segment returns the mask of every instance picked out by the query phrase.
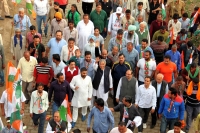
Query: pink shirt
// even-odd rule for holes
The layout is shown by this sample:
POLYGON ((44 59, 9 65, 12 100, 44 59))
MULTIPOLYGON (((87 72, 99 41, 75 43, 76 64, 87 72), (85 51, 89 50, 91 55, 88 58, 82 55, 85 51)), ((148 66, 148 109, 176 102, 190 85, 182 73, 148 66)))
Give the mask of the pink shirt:
MULTIPOLYGON (((32 43, 33 41, 33 37, 35 36, 30 33, 32 32, 28 32, 26 38, 28 44, 32 43)), ((34 34, 36 35, 38 35, 40 39, 40 44, 42 41, 41 34, 39 33, 34 34)))

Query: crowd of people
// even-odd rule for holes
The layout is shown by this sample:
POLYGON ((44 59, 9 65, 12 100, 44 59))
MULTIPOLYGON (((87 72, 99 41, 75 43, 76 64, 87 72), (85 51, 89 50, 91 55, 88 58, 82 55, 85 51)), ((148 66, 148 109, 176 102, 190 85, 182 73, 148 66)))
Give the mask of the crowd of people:
MULTIPOLYGON (((190 39, 198 29, 200 22, 200 7, 195 7, 190 18, 185 10, 185 3, 181 0, 138 0, 134 1, 130 0, 82 0, 82 5, 83 15, 78 10, 76 4, 72 4, 70 10, 66 12, 67 1, 57 0, 53 3, 47 0, 33 0, 33 8, 36 13, 36 26, 33 25, 24 8, 19 8, 19 12, 12 17, 9 12, 9 8, 5 5, 8 3, 4 0, 4 5, 6 18, 13 18, 13 24, 15 32, 11 39, 11 53, 16 66, 20 70, 22 78, 22 87, 21 98, 17 102, 22 116, 24 114, 25 104, 30 104, 30 116, 35 127, 38 127, 38 133, 44 133, 44 124, 47 119, 47 109, 52 110, 52 118, 48 122, 46 129, 46 133, 67 133, 70 129, 75 127, 78 117, 78 111, 81 107, 81 121, 87 120, 87 133, 92 129, 93 133, 133 133, 135 128, 138 127, 138 133, 142 133, 143 129, 147 128, 147 121, 150 113, 151 115, 151 121, 150 130, 156 126, 157 119, 161 119, 160 130, 161 133, 188 133, 194 118, 196 118, 195 125, 195 133, 200 132, 200 81, 200 73, 198 65, 200 65, 200 46, 195 46, 193 41, 190 39), (66 97, 67 94, 72 111, 72 122, 62 120, 59 110, 66 97), (109 108, 107 101, 110 95, 113 101, 114 108, 109 108), (112 112, 120 112, 120 120, 114 119, 112 112), (46 45, 41 38, 46 37, 51 36, 46 45), (184 127, 184 114, 187 113, 186 122, 186 127, 184 127), (93 126, 91 129, 92 118, 94 118, 93 126), (97 7, 92 11, 93 4, 97 7), (117 121, 119 127, 114 127, 117 121), (89 115, 86 114, 89 107, 89 115), (108 44, 105 43, 109 37, 108 44), (199 63, 195 63, 197 58, 199 63)), ((13 110, 12 103, 7 99, 8 95, 7 90, 4 90, 0 99, 2 116, 6 116, 7 125, 2 131, 2 133, 13 132, 17 131, 10 125, 11 110, 13 110)), ((0 86, 3 87, 5 83, 4 73, 5 65, 5 56, 3 44, 0 47, 0 86)), ((73 133, 80 133, 80 129, 75 129, 73 133)), ((4 20, 1 15, 0 20, 4 20)))

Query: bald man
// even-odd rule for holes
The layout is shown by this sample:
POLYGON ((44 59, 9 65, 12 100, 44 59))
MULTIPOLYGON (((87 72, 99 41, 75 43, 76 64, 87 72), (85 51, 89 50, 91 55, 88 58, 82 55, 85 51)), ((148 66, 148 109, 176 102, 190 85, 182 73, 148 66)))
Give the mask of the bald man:
POLYGON ((109 57, 112 61, 112 63, 115 63, 117 60, 118 62, 119 50, 117 46, 115 46, 111 49, 113 50, 108 53, 108 59, 109 57))
POLYGON ((24 94, 26 98, 26 100, 25 104, 28 104, 30 100, 30 94, 32 93, 33 89, 32 83, 33 81, 33 73, 35 66, 37 63, 37 59, 34 57, 30 56, 30 55, 29 51, 25 51, 23 56, 19 61, 17 68, 19 68, 22 76, 22 87, 24 94), (27 67, 28 66, 30 67, 27 67))
POLYGON ((107 67, 112 68, 113 63, 111 58, 109 57, 108 56, 108 51, 105 49, 103 49, 101 53, 101 57, 100 55, 101 59, 105 59, 106 61, 106 66, 109 66, 107 67))
POLYGON ((161 101, 163 97, 167 92, 168 94, 168 84, 167 82, 163 80, 164 76, 163 74, 159 73, 158 75, 157 73, 156 79, 152 81, 151 85, 152 83, 152 85, 156 90, 157 99, 157 103, 155 111, 152 115, 152 123, 150 129, 151 127, 151 129, 155 127, 158 115, 158 111, 160 104, 161 101))

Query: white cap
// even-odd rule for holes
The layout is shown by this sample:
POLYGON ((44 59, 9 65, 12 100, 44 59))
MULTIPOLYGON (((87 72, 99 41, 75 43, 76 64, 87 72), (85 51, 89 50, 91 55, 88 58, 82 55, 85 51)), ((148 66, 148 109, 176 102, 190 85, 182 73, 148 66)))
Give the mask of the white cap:
POLYGON ((117 7, 116 12, 116 13, 121 14, 122 12, 122 8, 121 7, 117 7))

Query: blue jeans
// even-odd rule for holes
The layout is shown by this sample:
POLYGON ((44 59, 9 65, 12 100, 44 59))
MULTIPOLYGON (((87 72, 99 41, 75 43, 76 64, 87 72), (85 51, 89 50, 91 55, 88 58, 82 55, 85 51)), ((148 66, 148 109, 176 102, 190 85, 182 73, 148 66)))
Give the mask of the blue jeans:
POLYGON ((38 133, 43 133, 44 127, 46 116, 46 111, 40 114, 34 114, 33 112, 33 117, 32 118, 34 125, 38 125, 39 123, 38 131, 38 133), (39 122, 38 121, 39 119, 39 122))
POLYGON ((174 127, 174 123, 178 121, 178 118, 171 118, 169 119, 164 117, 166 116, 162 115, 161 123, 160 128, 160 133, 166 133, 166 130, 169 124, 169 130, 172 130, 174 127))
POLYGON ((186 118, 186 130, 189 130, 190 127, 193 119, 197 117, 197 116, 200 112, 200 107, 194 107, 188 106, 186 103, 187 120, 186 118))
POLYGON ((53 102, 52 109, 53 112, 52 112, 54 116, 54 114, 57 110, 58 112, 59 107, 57 103, 53 102))
POLYGON ((1 71, 0 72, 0 83, 4 84, 5 80, 4 79, 4 74, 3 70, 1 71))
MULTIPOLYGON (((42 28, 41 30, 42 20, 44 24, 45 22, 46 24, 46 20, 47 16, 46 15, 42 16, 38 16, 38 14, 36 20, 38 28, 38 32, 42 35, 42 28)), ((44 32, 46 36, 47 34, 48 28, 47 23, 44 29, 44 32)))

